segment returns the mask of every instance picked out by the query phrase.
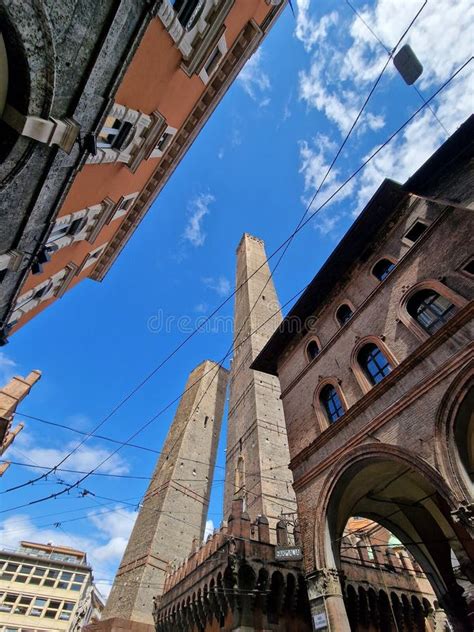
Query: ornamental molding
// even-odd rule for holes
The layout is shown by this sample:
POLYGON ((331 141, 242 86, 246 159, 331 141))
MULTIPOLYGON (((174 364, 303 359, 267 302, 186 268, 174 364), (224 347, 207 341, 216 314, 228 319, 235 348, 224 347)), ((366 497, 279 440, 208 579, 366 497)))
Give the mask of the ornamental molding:
POLYGON ((251 20, 245 25, 233 45, 229 50, 198 101, 183 125, 178 131, 164 154, 150 179, 138 196, 132 208, 122 222, 120 228, 112 238, 103 254, 91 273, 90 278, 97 281, 102 280, 154 200, 163 187, 209 117, 225 92, 263 37, 264 33, 255 21, 251 20))

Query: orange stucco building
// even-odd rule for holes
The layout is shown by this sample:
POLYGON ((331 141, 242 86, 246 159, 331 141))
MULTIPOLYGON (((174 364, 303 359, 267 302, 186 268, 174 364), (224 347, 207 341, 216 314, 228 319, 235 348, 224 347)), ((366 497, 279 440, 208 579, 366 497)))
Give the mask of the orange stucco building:
POLYGON ((15 331, 85 278, 101 281, 117 256, 222 97, 242 67, 260 43, 284 7, 285 2, 262 0, 162 0, 158 5, 126 70, 94 132, 97 150, 91 149, 71 183, 24 280, 12 302, 6 319, 8 335, 15 331))

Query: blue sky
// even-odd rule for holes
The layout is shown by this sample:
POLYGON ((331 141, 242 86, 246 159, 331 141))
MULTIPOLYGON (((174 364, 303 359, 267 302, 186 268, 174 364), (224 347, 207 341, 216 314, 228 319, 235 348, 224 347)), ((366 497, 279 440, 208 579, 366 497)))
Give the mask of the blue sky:
MULTIPOLYGON (((244 230, 265 239, 268 255, 292 232, 386 59, 386 53, 345 2, 295 0, 296 20, 288 7, 264 43, 235 82, 101 285, 87 280, 14 335, 0 357, 0 382, 38 367, 44 375, 20 409, 24 413, 89 431, 181 342, 199 318, 208 314, 229 294, 234 282, 235 249, 244 230)), ((311 279, 385 176, 403 181, 446 139, 446 130, 426 109, 323 211, 298 234, 274 277, 283 304, 311 279)), ((13 548, 21 538, 64 543, 88 549, 102 592, 107 592, 134 519, 134 507, 90 496, 79 498, 77 492, 27 508, 0 514, 0 544, 13 548)), ((473 11, 470 0, 430 0, 406 38, 425 68, 417 87, 428 98, 472 53, 470 39, 459 35, 472 27, 473 11)), ((229 333, 200 332, 103 426, 100 433, 123 440, 182 391, 190 370, 205 358, 220 360, 232 340, 229 333)), ((391 63, 314 206, 313 211, 361 162, 421 105, 419 94, 404 84, 391 63)), ((18 462, 54 465, 77 441, 77 435, 24 418, 26 426, 7 455, 18 462)), ((388 47, 393 46, 421 5, 413 0, 354 0, 353 4, 388 47)), ((471 64, 432 104, 443 126, 451 133, 471 113, 473 100, 471 64)), ((92 477, 83 485, 98 496, 137 503, 148 481, 92 477)), ((126 447, 106 464, 105 472, 149 477, 156 455, 126 447)), ((114 446, 92 438, 63 467, 88 470, 101 461, 114 446)), ((8 509, 61 489, 55 478, 2 496, 2 509, 8 509)), ((134 442, 160 450, 174 413, 174 406, 136 438, 134 442)), ((216 526, 221 520, 224 455, 221 441, 209 517, 216 526)), ((13 465, 2 479, 2 489, 28 480, 36 470, 13 465)), ((232 299, 219 313, 223 319, 232 317, 232 299)))

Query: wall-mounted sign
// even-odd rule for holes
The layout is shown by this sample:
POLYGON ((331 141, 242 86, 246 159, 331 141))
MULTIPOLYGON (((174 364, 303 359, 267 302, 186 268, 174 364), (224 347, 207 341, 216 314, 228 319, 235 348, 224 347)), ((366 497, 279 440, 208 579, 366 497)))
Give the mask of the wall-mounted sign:
POLYGON ((317 613, 313 614, 314 629, 317 630, 327 629, 328 625, 327 617, 325 612, 319 612, 321 613, 317 613))
POLYGON ((277 546, 275 550, 275 560, 280 561, 295 561, 303 559, 302 551, 301 547, 297 546, 289 547, 279 547, 277 546))

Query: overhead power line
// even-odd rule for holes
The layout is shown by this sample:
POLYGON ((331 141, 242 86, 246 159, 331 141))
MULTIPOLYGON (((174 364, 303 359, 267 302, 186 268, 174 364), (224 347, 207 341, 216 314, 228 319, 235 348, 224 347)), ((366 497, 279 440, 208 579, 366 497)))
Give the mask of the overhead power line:
MULTIPOLYGON (((409 125, 411 121, 453 81, 471 62, 474 57, 471 56, 430 96, 428 100, 424 103, 394 132, 373 152, 369 155, 349 177, 338 187, 333 192, 317 210, 303 222, 295 233, 301 230, 314 218, 315 214, 321 210, 379 154, 399 133, 409 125)), ((145 423, 136 431, 132 434, 124 444, 111 453, 98 465, 80 479, 63 490, 53 494, 13 507, 2 510, 0 513, 4 513, 43 502, 61 496, 79 485, 97 470, 115 454, 131 441, 155 420, 159 416, 179 400, 181 396, 179 396, 162 409, 160 412, 145 423)), ((290 239, 289 237, 273 254, 272 256, 283 247, 290 239)), ((182 347, 183 342, 177 349, 182 347)), ((194 333, 199 330, 195 328, 194 333)), ((239 289, 237 288, 232 295, 239 289)))
MULTIPOLYGON (((394 53, 426 5, 428 0, 425 0, 420 8, 391 51, 387 60, 357 114, 325 173, 310 201, 290 237, 287 241, 274 267, 243 322, 239 330, 234 336, 234 340, 237 341, 246 324, 267 287, 287 252, 313 204, 325 183, 360 119, 384 74, 394 53)), ((219 362, 215 373, 199 401, 193 414, 199 407, 226 359, 232 354, 233 344, 232 341, 227 351, 219 362)), ((180 437, 179 435, 172 447, 176 444, 180 437)))
MULTIPOLYGON (((346 3, 351 9, 355 14, 358 19, 362 22, 375 39, 383 48, 389 57, 389 60, 392 60, 395 50, 394 48, 391 52, 381 39, 375 32, 368 23, 357 10, 349 0, 345 0, 346 3)), ((435 119, 446 134, 449 137, 449 132, 436 113, 432 107, 428 106, 429 110, 435 119)), ((421 100, 425 103, 425 97, 417 87, 413 83, 413 88, 421 100)), ((424 8, 424 4, 422 8, 424 8)))
MULTIPOLYGON (((348 139, 379 82, 389 61, 388 59, 387 62, 366 99, 359 113, 354 121, 339 150, 333 160, 327 172, 307 207, 301 219, 296 228, 290 236, 259 268, 246 278, 242 284, 238 287, 197 327, 172 351, 131 391, 99 422, 91 432, 84 436, 82 440, 60 460, 56 467, 60 466, 73 454, 128 401, 181 349, 237 292, 239 288, 246 284, 267 262, 283 248, 283 252, 278 261, 272 274, 274 273, 289 247, 295 236, 303 226, 303 221, 310 209, 317 195, 321 189, 338 157, 342 151, 348 139)), ((406 35, 427 3, 427 0, 425 0, 423 4, 410 23, 397 43, 393 51, 395 51, 399 44, 406 35)), ((37 480, 39 480, 45 475, 41 475, 37 480)), ((266 287, 270 279, 265 284, 266 287)), ((260 294, 256 302, 260 299, 260 294)))

